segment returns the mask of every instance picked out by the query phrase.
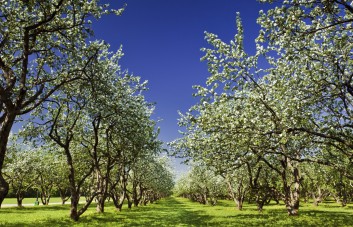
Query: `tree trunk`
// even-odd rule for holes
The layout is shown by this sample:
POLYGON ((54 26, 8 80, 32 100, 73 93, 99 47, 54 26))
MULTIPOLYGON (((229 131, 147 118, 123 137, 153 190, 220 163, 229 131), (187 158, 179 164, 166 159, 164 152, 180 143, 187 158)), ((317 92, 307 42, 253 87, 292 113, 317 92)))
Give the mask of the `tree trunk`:
POLYGON ((148 202, 148 192, 146 191, 144 191, 142 197, 141 195, 140 205, 142 205, 146 206, 148 202))
POLYGON ((116 206, 116 210, 120 212, 122 211, 122 205, 124 204, 119 204, 117 205, 116 206))
POLYGON ((4 200, 6 196, 9 191, 9 185, 5 180, 0 171, 0 207, 1 209, 1 205, 4 200))
POLYGON ((9 189, 9 185, 5 180, 3 177, 1 171, 0 174, 0 207, 1 209, 1 205, 3 201, 8 193, 9 189))
POLYGON ((68 146, 64 148, 67 160, 68 167, 69 169, 69 177, 68 175, 69 180, 71 197, 71 201, 70 218, 75 221, 78 221, 79 217, 78 210, 79 197, 80 199, 79 193, 76 189, 75 174, 75 169, 74 169, 72 157, 68 146))
POLYGON ((318 190, 319 194, 317 197, 315 192, 310 193, 312 194, 313 204, 314 206, 318 206, 318 205, 320 201, 320 187, 318 190))
POLYGON ((242 210, 246 191, 243 187, 242 181, 238 182, 238 186, 237 187, 236 192, 235 192, 233 187, 229 180, 227 180, 228 187, 229 193, 231 197, 235 203, 238 210, 242 210))
POLYGON ((140 185, 134 184, 133 189, 133 201, 134 207, 138 207, 139 204, 142 198, 143 188, 141 187, 141 183, 138 184, 140 185), (139 192, 137 188, 137 187, 139 187, 139 192))
POLYGON ((286 175, 282 175, 283 179, 285 194, 285 203, 287 211, 289 216, 297 216, 299 211, 299 206, 300 200, 299 202, 300 194, 300 179, 299 170, 297 166, 293 166, 288 159, 288 166, 291 167, 293 180, 292 184, 288 185, 287 179, 285 179, 286 175), (293 185, 293 189, 292 190, 291 185, 293 185))
MULTIPOLYGON (((82 185, 80 184, 76 186, 74 175, 74 169, 71 161, 70 169, 69 180, 70 184, 71 200, 70 218, 75 221, 78 221, 80 216, 81 215, 85 212, 90 205, 96 195, 95 193, 87 200, 85 205, 79 210, 78 211, 78 206, 80 198, 80 188, 82 185)), ((82 180, 81 178, 81 183, 84 181, 91 172, 89 173, 87 173, 86 175, 82 180)))
POLYGON ((126 196, 128 203, 128 208, 131 209, 132 207, 133 202, 129 194, 127 193, 129 192, 126 192, 126 196))
POLYGON ((236 198, 235 199, 235 200, 237 207, 238 210, 242 210, 243 206, 243 199, 238 197, 236 198))
POLYGON ((72 190, 71 195, 71 202, 70 217, 72 220, 77 221, 79 220, 78 207, 79 200, 79 196, 76 191, 75 189, 74 192, 72 190))
POLYGON ((330 193, 329 191, 321 189, 321 186, 320 188, 319 186, 317 190, 312 192, 313 204, 314 206, 318 206, 318 204, 322 202, 330 193))
POLYGON ((125 194, 124 192, 122 196, 119 196, 121 197, 114 195, 116 194, 111 194, 111 197, 113 201, 115 207, 117 211, 121 212, 124 200, 125 200, 125 194))
POLYGON ((96 211, 99 213, 104 213, 105 203, 105 197, 104 195, 100 196, 98 194, 97 198, 97 202, 96 211))
POLYGON ((298 188, 293 191, 287 185, 286 189, 287 187, 285 194, 285 203, 287 211, 289 216, 297 216, 299 211, 299 185, 298 188))
POLYGON ((106 196, 105 183, 101 173, 99 170, 96 170, 97 189, 97 194, 98 192, 96 199, 97 199, 97 203, 96 210, 98 213, 104 213, 105 203, 106 196))
POLYGON ((17 193, 16 197, 17 199, 17 206, 21 208, 22 207, 23 207, 22 203, 24 198, 23 197, 21 194, 22 193, 17 193))
POLYGON ((134 207, 138 207, 139 203, 139 200, 137 199, 132 200, 134 201, 134 207))
POLYGON ((2 174, 2 171, 4 163, 5 155, 6 155, 8 139, 11 131, 12 126, 15 120, 16 116, 15 114, 4 114, 5 118, 4 117, 3 122, 0 123, 0 208, 3 201, 7 195, 9 190, 9 185, 5 180, 2 174))
POLYGON ((208 205, 208 198, 206 193, 205 193, 201 196, 203 196, 203 201, 205 205, 208 205))
POLYGON ((262 212, 263 211, 263 207, 266 202, 267 202, 269 195, 267 192, 263 192, 266 194, 261 195, 257 195, 256 200, 257 208, 259 212, 262 212))
POLYGON ((286 186, 285 193, 285 203, 288 215, 291 216, 297 216, 299 211, 299 197, 295 191, 291 191, 290 186, 286 186))
POLYGON ((210 201, 212 206, 216 206, 217 202, 217 198, 215 197, 211 197, 210 201))
POLYGON ((263 211, 263 207, 265 202, 264 200, 262 201, 257 202, 257 210, 261 213, 263 211))
POLYGON ((62 205, 65 205, 65 203, 70 197, 65 195, 67 194, 67 193, 66 189, 59 188, 60 198, 61 196, 62 205))
POLYGON ((21 208, 23 207, 22 202, 23 202, 23 198, 17 198, 17 205, 20 209, 21 208))
POLYGON ((341 206, 344 207, 347 205, 347 199, 345 198, 344 197, 341 201, 341 206))
POLYGON ((49 205, 49 200, 50 202, 51 195, 44 192, 44 194, 42 191, 41 196, 41 200, 43 205, 49 205))
POLYGON ((116 209, 120 212, 122 209, 123 204, 127 195, 127 180, 124 170, 124 173, 122 177, 122 180, 119 176, 119 180, 110 186, 110 196, 112 199, 116 209), (120 181, 121 185, 121 190, 120 190, 115 187, 118 187, 120 181))

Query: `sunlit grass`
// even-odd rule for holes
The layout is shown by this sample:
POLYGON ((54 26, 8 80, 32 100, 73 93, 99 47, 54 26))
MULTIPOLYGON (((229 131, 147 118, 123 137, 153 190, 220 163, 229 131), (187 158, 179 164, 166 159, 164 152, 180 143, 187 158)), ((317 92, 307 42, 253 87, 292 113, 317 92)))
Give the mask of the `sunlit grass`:
POLYGON ((300 210, 300 215, 296 217, 290 217, 287 215, 283 204, 278 205, 272 204, 265 207, 263 212, 259 214, 254 204, 245 204, 242 211, 236 210, 234 204, 230 201, 220 201, 218 205, 213 207, 192 202, 186 199, 171 197, 150 205, 135 208, 134 206, 130 211, 125 206, 122 212, 117 212, 112 204, 108 202, 105 214, 96 214, 94 204, 89 209, 81 218, 78 223, 74 223, 68 218, 69 210, 69 205, 61 206, 62 205, 43 206, 20 208, 4 208, 0 210, 0 224, 7 226, 115 226, 353 226, 353 205, 342 208, 337 203, 325 203, 315 207, 311 204, 302 203, 300 210))

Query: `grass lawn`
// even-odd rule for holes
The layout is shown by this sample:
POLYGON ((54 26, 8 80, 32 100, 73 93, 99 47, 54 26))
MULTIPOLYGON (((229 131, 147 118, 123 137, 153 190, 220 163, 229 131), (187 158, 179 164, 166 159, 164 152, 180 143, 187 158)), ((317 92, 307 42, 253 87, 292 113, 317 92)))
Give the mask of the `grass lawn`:
POLYGON ((69 209, 68 205, 63 206, 59 205, 31 207, 23 208, 4 208, 0 209, 0 225, 9 226, 353 226, 353 204, 343 208, 335 203, 325 203, 315 207, 311 204, 302 204, 299 217, 288 217, 283 205, 271 205, 264 207, 263 213, 258 213, 254 204, 244 204, 244 211, 237 211, 231 201, 220 201, 218 205, 213 207, 203 205, 181 198, 170 197, 162 200, 155 204, 134 208, 130 210, 124 207, 122 212, 116 212, 112 204, 108 203, 104 214, 96 214, 94 205, 81 217, 78 223, 72 222, 68 217, 69 209))

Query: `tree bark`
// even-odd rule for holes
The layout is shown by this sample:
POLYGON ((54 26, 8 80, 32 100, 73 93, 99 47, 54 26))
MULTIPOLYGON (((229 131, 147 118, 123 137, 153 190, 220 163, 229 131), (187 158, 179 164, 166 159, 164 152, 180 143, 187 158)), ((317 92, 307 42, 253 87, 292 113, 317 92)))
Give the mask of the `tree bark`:
POLYGON ((316 190, 311 191, 311 193, 313 200, 313 205, 316 206, 324 200, 325 200, 328 195, 330 195, 330 192, 328 190, 322 189, 321 188, 319 185, 316 190))
POLYGON ((132 207, 133 202, 129 194, 127 193, 129 192, 126 192, 126 196, 128 203, 128 208, 131 209, 132 207))
POLYGON ((22 203, 24 198, 23 197, 21 194, 17 194, 16 196, 17 200, 17 206, 21 208, 22 207, 23 207, 22 203))
POLYGON ((115 207, 117 211, 121 212, 123 203, 125 199, 125 193, 122 193, 124 194, 119 197, 114 194, 111 195, 111 197, 113 201, 115 207))
POLYGON ((230 195, 235 203, 238 210, 242 210, 243 206, 244 198, 246 190, 242 188, 244 187, 243 186, 242 182, 238 182, 237 193, 234 192, 234 189, 232 185, 229 180, 227 180, 228 188, 230 195))
POLYGON ((0 123, 0 208, 3 201, 7 195, 9 190, 9 185, 4 178, 2 174, 2 170, 4 165, 4 161, 7 149, 7 145, 9 136, 11 131, 11 129, 15 120, 16 116, 15 114, 6 114, 3 122, 0 123))
POLYGON ((79 196, 76 191, 75 189, 71 191, 71 202, 70 217, 72 220, 77 221, 79 220, 79 215, 77 209, 78 211, 79 196))
POLYGON ((64 147, 65 152, 67 160, 67 162, 69 170, 69 177, 68 175, 70 185, 71 201, 70 218, 75 221, 78 221, 79 217, 78 210, 78 205, 80 196, 78 191, 76 190, 75 173, 75 169, 74 169, 72 157, 69 148, 68 144, 66 147, 64 147))
POLYGON ((96 209, 97 213, 104 213, 105 203, 105 196, 96 196, 98 197, 97 200, 97 204, 96 209))
POLYGON ((106 196, 107 198, 106 187, 106 183, 103 178, 101 172, 97 170, 96 172, 97 188, 97 198, 96 196, 97 202, 96 211, 99 213, 104 213, 105 204, 106 196))
POLYGON ((282 182, 283 180, 285 198, 284 198, 287 211, 289 216, 297 216, 299 211, 299 206, 300 200, 299 202, 300 194, 300 177, 299 170, 297 164, 292 163, 290 159, 286 158, 284 159, 282 165, 283 163, 284 170, 282 176, 282 182), (293 181, 289 184, 288 185, 286 170, 287 170, 289 169, 293 178, 293 181), (291 186, 291 185, 293 185, 293 190, 291 186), (284 167, 288 167, 288 169, 286 168, 284 167))
POLYGON ((135 182, 133 184, 133 192, 132 197, 134 198, 132 198, 134 206, 134 207, 138 207, 139 204, 142 198, 143 189, 142 189, 140 181, 139 183, 135 182), (138 188, 139 186, 139 192, 138 190, 137 186, 138 188))
POLYGON ((2 175, 0 171, 0 207, 1 209, 1 205, 3 201, 8 193, 9 189, 9 185, 5 180, 2 175))

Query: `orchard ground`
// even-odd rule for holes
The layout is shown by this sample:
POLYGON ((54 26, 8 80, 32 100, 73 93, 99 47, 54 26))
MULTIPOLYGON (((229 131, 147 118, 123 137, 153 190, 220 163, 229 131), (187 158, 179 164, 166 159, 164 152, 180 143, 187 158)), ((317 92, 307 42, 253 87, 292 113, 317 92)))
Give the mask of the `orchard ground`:
MULTIPOLYGON (((300 212, 299 216, 293 217, 288 216, 283 204, 276 205, 272 204, 265 206, 262 213, 257 212, 255 205, 245 203, 242 211, 236 210, 232 201, 220 200, 216 206, 203 205, 198 203, 192 202, 187 199, 174 197, 170 197, 161 200, 156 203, 145 206, 137 207, 133 207, 130 211, 124 206, 122 212, 116 212, 112 203, 107 203, 105 214, 96 214, 94 203, 78 222, 74 222, 68 217, 69 211, 69 205, 32 206, 21 208, 5 207, 0 210, 0 225, 5 226, 114 226, 321 226, 353 226, 353 204, 343 207, 332 201, 321 203, 318 207, 314 207, 311 203, 301 203, 300 212)), ((60 199, 53 199, 54 202, 60 199)), ((8 200, 5 203, 12 201, 8 200)))

